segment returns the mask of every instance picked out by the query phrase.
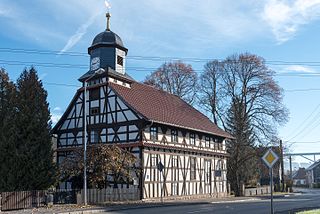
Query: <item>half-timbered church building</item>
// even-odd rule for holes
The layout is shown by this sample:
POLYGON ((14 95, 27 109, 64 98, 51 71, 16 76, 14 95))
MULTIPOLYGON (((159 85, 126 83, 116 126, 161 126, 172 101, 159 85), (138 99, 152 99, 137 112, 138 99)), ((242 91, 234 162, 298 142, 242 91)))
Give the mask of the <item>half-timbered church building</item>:
POLYGON ((56 159, 58 163, 75 148, 84 146, 85 122, 87 127, 87 144, 115 144, 128 149, 135 154, 142 169, 138 184, 141 192, 141 199, 157 198, 164 197, 176 197, 209 196, 218 197, 227 195, 226 166, 226 161, 228 154, 226 153, 225 140, 232 138, 229 134, 219 128, 204 115, 181 99, 174 95, 136 81, 126 73, 125 67, 128 50, 118 35, 110 30, 108 16, 108 26, 106 30, 96 36, 88 50, 90 57, 90 70, 78 79, 83 85, 77 91, 74 97, 61 118, 52 131, 57 137, 56 159))

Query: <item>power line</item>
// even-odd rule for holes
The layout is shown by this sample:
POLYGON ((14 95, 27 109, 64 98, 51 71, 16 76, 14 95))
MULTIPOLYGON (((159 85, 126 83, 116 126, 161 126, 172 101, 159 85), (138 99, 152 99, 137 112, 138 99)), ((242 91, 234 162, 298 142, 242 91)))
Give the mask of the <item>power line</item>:
POLYGON ((320 91, 320 88, 308 88, 304 89, 291 89, 283 90, 286 92, 301 92, 316 91, 320 91))
POLYGON ((78 85, 75 85, 62 83, 58 83, 46 82, 41 82, 47 85, 61 86, 70 87, 74 87, 79 88, 82 86, 78 85))
MULTIPOLYGON (((30 61, 6 60, 0 59, 0 64, 5 65, 23 65, 21 66, 31 65, 39 67, 59 68, 78 69, 88 69, 89 66, 85 64, 75 64, 63 63, 43 62, 30 61)), ((275 74, 275 76, 279 76, 279 77, 283 76, 288 77, 320 77, 320 73, 306 74, 285 74, 281 73, 279 74, 275 74)), ((136 67, 127 67, 126 69, 130 70, 141 71, 147 71, 149 72, 157 70, 158 68, 137 67, 136 67)), ((195 72, 200 74, 203 73, 203 70, 195 69, 194 70, 195 72)))
POLYGON ((286 141, 287 143, 296 144, 316 144, 320 143, 320 141, 286 141))
POLYGON ((59 55, 76 56, 83 56, 88 57, 88 54, 77 52, 65 52, 49 50, 45 50, 31 49, 27 49, 9 48, 0 48, 0 52, 11 53, 15 53, 30 54, 34 54, 55 55, 59 55))
POLYGON ((319 111, 318 110, 320 106, 320 105, 319 103, 316 107, 311 113, 300 125, 301 128, 302 126, 302 129, 287 141, 290 141, 300 135, 310 126, 317 121, 320 117, 319 118, 320 114, 320 111, 319 111), (307 123, 307 121, 313 116, 313 118, 315 118, 311 123, 307 123), (317 111, 319 112, 315 115, 314 117, 313 114, 317 111))
MULTIPOLYGON (((90 56, 86 53, 82 52, 63 52, 54 50, 50 50, 28 49, 12 48, 6 47, 2 47, 4 48, 0 48, 0 52, 11 53, 33 54, 55 55, 60 55, 73 56, 77 57, 82 56, 88 57, 90 56)), ((181 60, 185 61, 202 62, 206 62, 214 60, 222 61, 223 59, 206 58, 192 57, 175 57, 169 56, 171 57, 165 56, 148 56, 135 55, 131 56, 127 56, 128 59, 137 60, 163 61, 174 61, 181 60)), ((265 60, 266 65, 267 64, 274 65, 297 65, 316 66, 320 66, 320 61, 295 61, 273 60, 265 60)))
MULTIPOLYGON (((77 85, 62 83, 45 82, 43 82, 44 84, 51 85, 60 86, 73 87, 77 87, 77 88, 81 87, 81 85, 77 85)), ((283 90, 286 92, 297 92, 312 91, 317 90, 315 91, 320 91, 320 88, 312 88, 308 89, 297 89, 283 90)))
POLYGON ((320 117, 317 122, 317 124, 315 121, 315 123, 312 127, 307 130, 308 131, 304 133, 301 137, 302 138, 303 138, 309 133, 315 130, 320 124, 320 117))

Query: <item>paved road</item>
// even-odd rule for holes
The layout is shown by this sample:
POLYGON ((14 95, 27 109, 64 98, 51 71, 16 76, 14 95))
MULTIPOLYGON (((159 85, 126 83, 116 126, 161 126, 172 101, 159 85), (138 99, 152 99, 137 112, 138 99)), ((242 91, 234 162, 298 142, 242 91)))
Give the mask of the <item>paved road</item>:
MULTIPOLYGON (((209 202, 205 204, 198 204, 178 206, 168 206, 149 208, 140 208, 108 212, 114 214, 142 214, 146 213, 150 214, 168 214, 172 213, 177 214, 213 214, 211 213, 224 214, 240 213, 251 214, 266 214, 270 213, 270 199, 267 197, 263 197, 255 199, 235 201, 229 202, 209 202)), ((275 213, 289 213, 290 210, 305 208, 311 208, 320 207, 320 190, 304 190, 302 194, 289 195, 289 197, 277 196, 274 200, 275 213)))

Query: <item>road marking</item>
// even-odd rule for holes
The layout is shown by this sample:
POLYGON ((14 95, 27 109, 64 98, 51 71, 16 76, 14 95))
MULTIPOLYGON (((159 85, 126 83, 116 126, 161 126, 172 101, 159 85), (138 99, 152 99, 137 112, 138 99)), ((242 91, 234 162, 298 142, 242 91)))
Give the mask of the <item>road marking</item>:
POLYGON ((212 207, 209 207, 205 208, 201 208, 198 210, 186 212, 189 213, 199 213, 200 212, 212 210, 212 207))
POLYGON ((196 211, 190 211, 186 213, 197 213, 202 212, 202 210, 198 210, 196 211))
POLYGON ((309 201, 312 199, 275 199, 275 201, 282 202, 289 202, 304 201, 309 201))
POLYGON ((231 201, 221 201, 211 202, 213 204, 230 203, 237 203, 246 202, 257 201, 261 201, 261 199, 253 198, 251 199, 246 199, 231 201))

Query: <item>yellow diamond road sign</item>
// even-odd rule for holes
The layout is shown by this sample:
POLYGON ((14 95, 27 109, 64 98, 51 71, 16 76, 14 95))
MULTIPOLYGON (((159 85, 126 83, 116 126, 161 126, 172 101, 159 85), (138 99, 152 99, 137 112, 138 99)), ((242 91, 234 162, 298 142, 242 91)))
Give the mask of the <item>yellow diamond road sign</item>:
POLYGON ((266 164, 269 168, 272 168, 274 164, 278 161, 279 158, 276 153, 271 150, 273 149, 269 149, 264 155, 262 158, 262 159, 266 164))

